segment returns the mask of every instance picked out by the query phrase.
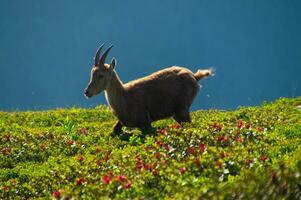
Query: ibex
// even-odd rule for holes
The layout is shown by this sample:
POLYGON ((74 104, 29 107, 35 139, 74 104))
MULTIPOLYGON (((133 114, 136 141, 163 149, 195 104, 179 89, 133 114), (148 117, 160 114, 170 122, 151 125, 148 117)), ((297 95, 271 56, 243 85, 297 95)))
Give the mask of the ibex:
POLYGON ((122 126, 144 128, 151 127, 151 122, 169 117, 173 117, 178 123, 187 122, 191 122, 191 118, 189 113, 189 109, 196 95, 200 89, 199 80, 213 74, 212 69, 198 70, 195 74, 185 68, 177 66, 173 66, 156 72, 148 76, 123 84, 115 71, 116 59, 112 58, 111 63, 106 65, 105 61, 107 56, 113 45, 112 45, 100 56, 101 49, 104 45, 103 43, 97 50, 94 60, 94 65, 91 71, 91 76, 89 84, 83 94, 88 98, 98 94, 103 91, 105 91, 105 97, 113 113, 119 120, 114 127, 114 133, 122 133, 122 126))

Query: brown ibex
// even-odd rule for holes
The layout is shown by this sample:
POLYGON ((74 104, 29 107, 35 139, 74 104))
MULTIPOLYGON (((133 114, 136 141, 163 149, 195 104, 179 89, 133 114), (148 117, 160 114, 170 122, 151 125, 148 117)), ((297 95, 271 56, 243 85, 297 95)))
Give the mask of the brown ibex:
POLYGON ((119 120, 114 127, 114 132, 120 134, 122 126, 145 128, 150 127, 152 122, 158 120, 165 118, 172 117, 179 123, 186 122, 191 122, 189 111, 189 109, 194 99, 200 88, 198 81, 203 78, 213 74, 212 69, 198 70, 195 74, 185 68, 177 66, 173 66, 156 72, 148 76, 123 84, 115 71, 116 59, 112 59, 110 64, 106 64, 105 60, 109 52, 113 46, 111 46, 106 50, 102 56, 99 55, 104 44, 99 47, 96 53, 94 64, 91 73, 91 78, 88 86, 85 90, 84 95, 89 98, 105 90, 105 97, 113 113, 119 120))

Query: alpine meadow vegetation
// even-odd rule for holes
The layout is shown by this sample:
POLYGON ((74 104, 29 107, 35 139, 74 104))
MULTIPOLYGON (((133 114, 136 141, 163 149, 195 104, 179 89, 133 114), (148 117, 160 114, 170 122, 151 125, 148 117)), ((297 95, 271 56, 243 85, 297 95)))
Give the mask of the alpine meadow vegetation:
POLYGON ((241 107, 235 110, 225 111, 218 110, 198 111, 192 112, 192 123, 179 125, 172 119, 161 120, 153 123, 153 128, 142 130, 126 127, 121 135, 112 134, 112 127, 117 120, 107 106, 99 106, 93 109, 72 108, 43 111, 9 112, 0 112, 0 199, 7 199, 131 199, 301 199, 301 112, 296 107, 301 104, 301 97, 291 99, 281 98, 274 102, 252 107, 241 107))

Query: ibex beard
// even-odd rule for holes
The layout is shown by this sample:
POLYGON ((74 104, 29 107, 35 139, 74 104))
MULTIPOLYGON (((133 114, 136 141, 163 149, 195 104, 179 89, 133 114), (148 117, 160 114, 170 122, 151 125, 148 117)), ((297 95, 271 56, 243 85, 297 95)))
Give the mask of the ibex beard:
POLYGON ((199 80, 213 74, 213 69, 209 69, 199 70, 195 73, 183 67, 175 66, 169 67, 156 72, 148 76, 123 84, 115 70, 116 62, 114 57, 109 64, 105 63, 106 57, 113 46, 110 46, 101 56, 101 50, 104 44, 98 48, 94 61, 94 65, 92 68, 90 82, 85 90, 84 95, 89 98, 104 91, 106 99, 114 115, 118 118, 118 122, 114 125, 114 133, 122 133, 122 126, 144 128, 151 127, 151 122, 170 117, 173 117, 178 123, 191 122, 189 110, 193 101, 200 89, 199 80))

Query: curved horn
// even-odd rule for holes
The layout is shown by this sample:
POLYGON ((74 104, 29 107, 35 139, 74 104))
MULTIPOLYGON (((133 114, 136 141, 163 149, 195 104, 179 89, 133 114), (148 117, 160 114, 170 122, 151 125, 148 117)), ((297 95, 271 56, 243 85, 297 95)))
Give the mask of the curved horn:
POLYGON ((104 44, 104 42, 98 49, 95 56, 94 61, 94 65, 97 66, 99 65, 99 62, 98 62, 101 50, 103 48, 104 44))
POLYGON ((104 53, 100 59, 99 64, 102 65, 103 65, 106 59, 107 55, 113 46, 112 44, 104 53))

